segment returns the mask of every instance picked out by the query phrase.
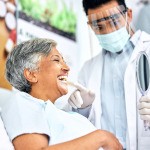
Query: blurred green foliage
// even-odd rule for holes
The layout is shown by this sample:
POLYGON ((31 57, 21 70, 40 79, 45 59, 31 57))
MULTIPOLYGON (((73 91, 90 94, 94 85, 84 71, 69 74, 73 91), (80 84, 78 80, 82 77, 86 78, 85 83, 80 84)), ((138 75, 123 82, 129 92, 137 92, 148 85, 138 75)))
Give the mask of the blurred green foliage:
POLYGON ((60 10, 60 8, 58 8, 58 4, 56 0, 19 0, 21 12, 22 11, 27 14, 26 15, 30 16, 34 19, 38 20, 42 22, 46 22, 50 24, 52 26, 59 29, 60 30, 70 33, 75 34, 76 28, 76 24, 77 20, 76 15, 71 8, 68 8, 65 3, 61 0, 60 1, 62 6, 60 10))

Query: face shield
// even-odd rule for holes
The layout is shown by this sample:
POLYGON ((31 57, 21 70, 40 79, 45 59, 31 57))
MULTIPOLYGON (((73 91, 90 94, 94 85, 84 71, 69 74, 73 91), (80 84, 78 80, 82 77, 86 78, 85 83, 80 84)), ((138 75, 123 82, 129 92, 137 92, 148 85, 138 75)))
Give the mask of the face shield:
POLYGON ((103 49, 111 52, 114 53, 118 52, 123 51, 124 48, 130 37, 130 26, 127 26, 128 15, 127 14, 127 8, 126 8, 122 5, 121 5, 102 11, 100 11, 96 13, 88 15, 88 23, 91 27, 95 33, 100 45, 103 49), (127 29, 128 27, 129 31, 128 33, 127 29))
POLYGON ((88 21, 89 19, 88 23, 91 27, 95 33, 96 34, 103 34, 101 35, 111 33, 122 28, 123 26, 124 28, 127 24, 127 7, 126 9, 123 5, 119 5, 121 6, 118 6, 108 9, 104 11, 101 11, 97 13, 88 15, 88 21))

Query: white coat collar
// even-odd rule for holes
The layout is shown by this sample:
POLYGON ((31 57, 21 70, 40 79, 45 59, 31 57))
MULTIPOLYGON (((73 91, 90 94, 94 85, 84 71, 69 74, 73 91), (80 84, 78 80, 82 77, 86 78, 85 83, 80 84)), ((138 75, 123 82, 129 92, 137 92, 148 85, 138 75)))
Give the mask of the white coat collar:
POLYGON ((132 63, 136 58, 137 60, 138 54, 140 54, 140 52, 145 50, 145 47, 144 49, 146 41, 148 44, 150 41, 150 35, 145 32, 139 30, 136 32, 135 33, 131 38, 130 40, 134 45, 135 47, 133 51, 132 55, 130 59, 130 62, 128 63, 132 63))
POLYGON ((139 39, 143 42, 149 42, 150 40, 150 35, 143 31, 139 30, 136 32, 135 33, 131 38, 130 40, 136 47, 137 42, 138 44, 139 39))

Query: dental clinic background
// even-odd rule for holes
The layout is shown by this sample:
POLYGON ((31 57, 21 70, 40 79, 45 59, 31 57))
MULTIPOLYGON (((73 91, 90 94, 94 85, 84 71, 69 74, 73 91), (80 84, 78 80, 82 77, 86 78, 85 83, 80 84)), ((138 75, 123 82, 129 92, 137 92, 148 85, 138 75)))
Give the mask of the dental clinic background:
MULTIPOLYGON (((4 76, 5 64, 6 59, 8 55, 16 44, 29 39, 37 37, 44 38, 50 38, 56 40, 58 44, 58 48, 62 53, 66 61, 71 69, 69 79, 71 81, 77 81, 78 73, 82 66, 85 61, 89 59, 98 54, 101 48, 96 37, 93 32, 87 24, 87 20, 86 16, 83 11, 82 4, 82 0, 37 0, 39 1, 31 0, 0 0, 0 88, 11 90, 15 90, 9 84, 6 80, 4 76)), ((140 0, 127 0, 127 6, 133 10, 133 22, 131 26, 136 30, 142 28, 142 30, 148 30, 139 26, 140 12, 145 6, 140 0)), ((65 101, 67 104, 67 101, 69 94, 62 98, 57 101, 56 105, 62 109, 69 105, 65 105, 65 101)), ((145 26, 150 28, 150 23, 145 21, 145 26)), ((150 12, 144 12, 148 14, 143 14, 144 17, 150 15, 150 12)), ((70 87, 70 93, 74 89, 70 87)))

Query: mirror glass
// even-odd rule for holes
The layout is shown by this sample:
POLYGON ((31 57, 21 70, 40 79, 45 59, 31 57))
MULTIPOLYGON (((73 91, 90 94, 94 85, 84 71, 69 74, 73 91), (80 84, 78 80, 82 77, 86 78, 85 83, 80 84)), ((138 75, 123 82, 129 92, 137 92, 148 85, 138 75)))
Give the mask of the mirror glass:
POLYGON ((144 95, 148 92, 150 79, 149 76, 150 78, 150 71, 149 60, 147 54, 144 52, 142 52, 138 59, 137 64, 137 69, 136 73, 137 79, 137 83, 140 91, 142 95, 144 95))

